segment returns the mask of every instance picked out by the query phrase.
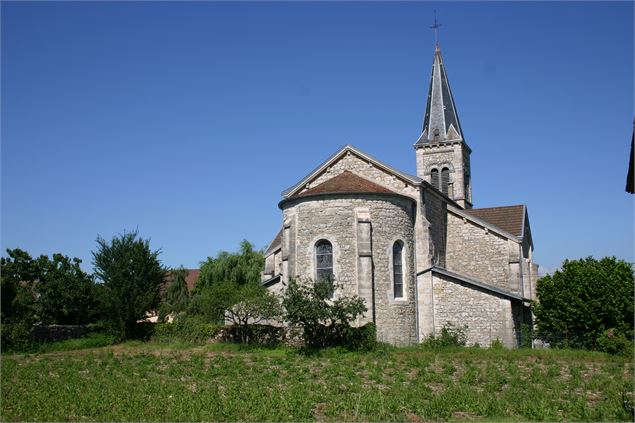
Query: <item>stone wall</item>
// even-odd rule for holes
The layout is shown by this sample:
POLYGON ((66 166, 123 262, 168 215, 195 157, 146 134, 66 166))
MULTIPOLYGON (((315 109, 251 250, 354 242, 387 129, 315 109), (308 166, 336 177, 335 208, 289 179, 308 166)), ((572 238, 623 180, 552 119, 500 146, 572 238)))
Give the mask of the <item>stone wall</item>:
POLYGON ((400 178, 393 175, 365 160, 353 153, 349 152, 334 163, 325 171, 304 187, 302 191, 312 188, 336 176, 346 170, 350 171, 369 180, 386 187, 397 193, 418 199, 418 188, 410 183, 400 178))
POLYGON ((451 186, 448 193, 450 198, 456 201, 463 207, 465 207, 465 201, 472 203, 470 175, 469 153, 463 142, 450 142, 431 144, 417 148, 416 152, 417 170, 417 175, 429 183, 431 183, 431 178, 430 173, 432 169, 438 169, 440 178, 441 170, 446 167, 449 169, 450 182, 451 186))
POLYGON ((517 347, 517 321, 520 316, 514 316, 511 299, 482 290, 440 274, 434 273, 433 278, 434 324, 435 332, 438 333, 445 324, 450 323, 458 327, 467 326, 468 344, 472 345, 476 343, 485 347, 490 345, 494 340, 498 339, 509 347, 517 347))
POLYGON ((429 222, 429 247, 430 261, 431 265, 445 267, 446 251, 447 204, 447 202, 439 195, 428 188, 422 187, 423 191, 424 213, 426 221, 429 222))
POLYGON ((80 325, 34 325, 31 334, 32 339, 39 342, 54 342, 68 339, 81 338, 87 335, 88 331, 86 326, 80 325))
MULTIPOLYGON (((375 305, 374 312, 379 340, 396 344, 416 343, 416 334, 414 240, 414 204, 407 199, 389 195, 360 194, 355 196, 339 195, 301 198, 283 206, 285 221, 293 221, 294 246, 289 246, 290 255, 288 260, 294 270, 294 276, 315 279, 315 243, 323 238, 330 241, 333 247, 334 274, 337 282, 343 285, 343 291, 338 295, 368 297, 360 283, 367 268, 360 269, 360 255, 358 239, 358 225, 366 219, 370 221, 372 269, 372 279, 375 305), (392 246, 398 239, 404 243, 404 299, 394 299, 392 279, 392 246)), ((367 318, 357 323, 368 321, 373 314, 372 304, 367 304, 368 309, 367 318)))
POLYGON ((489 284, 509 292, 519 292, 519 287, 517 281, 512 281, 509 268, 510 256, 510 248, 508 244, 508 239, 452 212, 447 212, 447 243, 445 268, 455 272, 489 284))

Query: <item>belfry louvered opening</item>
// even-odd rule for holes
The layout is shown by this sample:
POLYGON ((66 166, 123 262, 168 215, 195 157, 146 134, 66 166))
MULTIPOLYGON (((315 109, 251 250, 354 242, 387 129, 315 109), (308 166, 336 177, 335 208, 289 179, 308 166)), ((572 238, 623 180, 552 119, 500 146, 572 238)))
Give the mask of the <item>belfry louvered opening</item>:
POLYGON ((432 169, 431 172, 431 182, 432 186, 438 189, 440 188, 439 185, 439 173, 438 169, 432 169))
POLYGON ((449 169, 447 168, 443 168, 441 172, 441 190, 443 194, 448 195, 449 175, 449 169))

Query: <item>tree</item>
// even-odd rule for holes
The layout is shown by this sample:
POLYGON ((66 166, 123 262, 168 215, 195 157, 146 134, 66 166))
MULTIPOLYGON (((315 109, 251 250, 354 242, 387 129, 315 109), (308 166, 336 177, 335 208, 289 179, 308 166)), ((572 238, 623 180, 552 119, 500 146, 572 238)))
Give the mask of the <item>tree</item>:
POLYGON ((278 298, 272 293, 257 283, 249 283, 242 285, 235 285, 236 289, 232 305, 226 308, 224 312, 225 319, 231 322, 240 329, 240 336, 243 343, 248 343, 250 339, 250 325, 258 324, 266 320, 274 320, 279 318, 281 314, 280 304, 278 298))
POLYGON ((632 339, 634 303, 633 298, 633 269, 631 265, 614 257, 609 257, 597 260, 590 257, 580 260, 564 260, 561 270, 537 280, 537 300, 532 306, 536 317, 537 336, 555 347, 567 347, 597 349, 604 333, 610 329, 609 333, 632 339))
POLYGON ((0 314, 2 323, 16 323, 21 322, 32 323, 36 321, 35 304, 35 293, 33 290, 34 283, 37 279, 33 259, 27 252, 20 249, 7 249, 8 257, 4 257, 0 258, 0 291, 1 305, 0 314))
POLYGON ((210 286, 216 283, 227 282, 231 282, 240 285, 259 282, 261 273, 264 268, 264 258, 262 252, 254 250, 254 246, 246 240, 242 240, 240 247, 240 251, 236 253, 231 253, 224 251, 220 252, 215 258, 208 257, 207 260, 201 263, 201 271, 197 285, 197 289, 199 288, 210 286))
POLYGON ((134 231, 113 237, 110 243, 99 237, 97 239, 98 249, 92 253, 96 276, 103 284, 103 294, 102 299, 105 312, 105 319, 116 327, 123 338, 130 338, 134 333, 136 322, 144 317, 146 312, 155 309, 159 303, 159 295, 160 287, 164 280, 166 272, 158 258, 161 250, 151 251, 149 241, 138 238, 138 232, 134 231))
POLYGON ((248 283, 241 285, 234 282, 220 282, 207 287, 201 288, 198 294, 193 297, 189 310, 191 314, 197 314, 203 316, 207 321, 222 324, 228 322, 236 326, 242 342, 246 343, 250 341, 251 325, 258 324, 266 320, 277 320, 281 315, 281 309, 279 299, 258 283, 248 283))
POLYGON ((83 324, 93 322, 96 316, 96 295, 92 278, 80 268, 81 259, 71 258, 58 253, 54 253, 51 260, 45 254, 34 260, 26 251, 17 249, 7 251, 9 257, 1 259, 2 287, 2 306, 3 320, 39 322, 47 324, 83 324))
POLYGON ((181 267, 170 272, 172 280, 167 290, 159 311, 159 319, 163 321, 171 314, 177 315, 187 310, 190 298, 186 282, 188 271, 181 266, 181 267))
POLYGON ((284 318, 289 324, 302 327, 304 340, 309 347, 314 348, 338 344, 343 338, 344 333, 350 329, 350 324, 359 316, 363 315, 367 310, 363 300, 357 296, 332 299, 332 293, 342 286, 331 280, 326 279, 316 283, 309 280, 302 281, 290 280, 283 296, 282 304, 285 311, 284 318))

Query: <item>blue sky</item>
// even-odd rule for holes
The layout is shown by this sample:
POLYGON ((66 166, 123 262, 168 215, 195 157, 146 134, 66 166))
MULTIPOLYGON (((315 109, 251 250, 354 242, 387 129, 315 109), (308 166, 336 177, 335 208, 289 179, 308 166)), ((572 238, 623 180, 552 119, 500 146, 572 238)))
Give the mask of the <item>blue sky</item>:
POLYGON ((1 2, 2 249, 20 247, 35 255, 59 252, 81 258, 89 271, 97 234, 105 238, 135 228, 157 248, 165 265, 192 267, 221 250, 235 250, 243 237, 265 248, 280 226, 279 194, 348 142, 400 170, 415 174, 414 144, 421 130, 434 47, 431 25, 435 8, 441 24, 440 43, 465 136, 472 149, 473 197, 476 208, 527 203, 535 246, 535 260, 546 270, 556 269, 564 258, 613 255, 634 262, 633 199, 624 189, 634 112, 633 2, 353 2, 349 3, 93 2, 1 2))

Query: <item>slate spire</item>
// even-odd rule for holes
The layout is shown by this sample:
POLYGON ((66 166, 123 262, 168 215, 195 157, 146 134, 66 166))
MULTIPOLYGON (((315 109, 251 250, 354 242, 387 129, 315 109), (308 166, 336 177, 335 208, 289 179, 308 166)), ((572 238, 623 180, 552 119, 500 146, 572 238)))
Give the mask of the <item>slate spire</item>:
POLYGON ((454 101, 448 80, 440 49, 437 44, 435 50, 431 76, 422 133, 415 145, 435 143, 447 141, 463 141, 464 139, 454 101))

